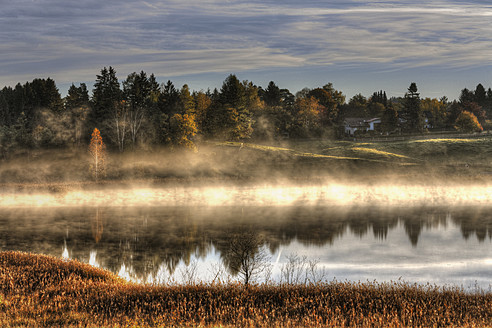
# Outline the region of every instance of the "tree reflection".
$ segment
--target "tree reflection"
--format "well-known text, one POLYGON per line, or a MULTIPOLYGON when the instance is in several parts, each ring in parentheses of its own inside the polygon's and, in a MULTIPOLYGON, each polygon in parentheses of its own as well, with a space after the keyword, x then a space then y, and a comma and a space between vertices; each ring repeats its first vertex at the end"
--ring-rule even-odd
POLYGON ((269 249, 273 254, 281 247, 296 241, 305 245, 323 246, 332 244, 348 233, 363 237, 372 231, 375 238, 383 239, 399 226, 403 227, 411 245, 416 246, 423 231, 453 224, 460 228, 463 238, 467 239, 475 235, 481 243, 487 238, 492 239, 492 211, 488 208, 463 207, 459 208, 390 208, 306 207, 214 207, 199 208, 187 207, 141 208, 89 208, 55 209, 50 212, 24 209, 18 210, 1 210, 0 215, 0 244, 3 250, 16 250, 48 254, 59 256, 65 240, 72 258, 88 262, 90 251, 97 251, 98 264, 117 273, 122 266, 131 267, 138 276, 156 275, 163 263, 172 274, 180 263, 189 263, 192 258, 203 258, 214 249, 220 253, 231 272, 241 272, 231 249, 233 240, 240 240, 245 232, 252 234, 256 244, 247 255, 255 257, 259 249, 269 249), (261 243, 255 239, 261 235, 261 243))
POLYGON ((92 233, 94 240, 96 244, 101 240, 104 228, 102 217, 104 216, 100 215, 100 209, 97 207, 95 210, 95 214, 91 222, 92 233))
POLYGON ((226 265, 233 275, 238 275, 246 286, 267 268, 269 256, 263 248, 264 240, 254 229, 231 235, 227 243, 227 248, 221 252, 221 256, 224 263, 226 265))

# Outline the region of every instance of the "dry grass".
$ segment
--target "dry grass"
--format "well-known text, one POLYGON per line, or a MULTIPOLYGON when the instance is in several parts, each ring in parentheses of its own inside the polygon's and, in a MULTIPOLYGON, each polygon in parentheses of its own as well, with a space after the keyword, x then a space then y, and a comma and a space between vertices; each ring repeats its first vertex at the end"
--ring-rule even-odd
POLYGON ((302 327, 337 326, 368 327, 423 327, 462 326, 477 327, 492 326, 492 294, 479 292, 469 295, 461 290, 447 289, 431 286, 415 286, 400 282, 386 284, 370 283, 333 283, 312 285, 262 285, 246 287, 242 285, 203 284, 182 286, 153 286, 132 284, 124 281, 105 271, 74 261, 66 262, 52 257, 15 252, 2 252, 0 256, 0 326, 5 327, 45 327, 62 326, 85 327, 145 327, 149 326, 210 327, 222 326, 231 327, 302 327))

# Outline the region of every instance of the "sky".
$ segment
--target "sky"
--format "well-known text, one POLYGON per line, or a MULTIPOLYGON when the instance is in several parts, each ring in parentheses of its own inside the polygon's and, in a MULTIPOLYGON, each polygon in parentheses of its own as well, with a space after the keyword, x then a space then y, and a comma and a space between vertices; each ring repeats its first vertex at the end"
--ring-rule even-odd
POLYGON ((0 87, 11 86, 38 78, 53 77, 63 96, 71 84, 87 83, 89 90, 103 67, 113 66, 121 82, 129 73, 142 71, 154 73, 160 83, 170 80, 179 88, 186 83, 193 90, 220 88, 225 78, 231 73, 265 88, 272 79, 280 88, 287 88, 293 93, 305 88, 320 87, 330 82, 348 98, 359 93, 368 96, 379 90, 385 90, 389 96, 403 96, 411 82, 416 82, 422 97, 457 99, 462 88, 474 89, 478 83, 492 88, 492 5, 491 1, 419 0, 410 1, 312 0, 297 1, 289 0, 149 0, 145 1, 115 0, 18 0, 12 1, 0 0, 0 87))

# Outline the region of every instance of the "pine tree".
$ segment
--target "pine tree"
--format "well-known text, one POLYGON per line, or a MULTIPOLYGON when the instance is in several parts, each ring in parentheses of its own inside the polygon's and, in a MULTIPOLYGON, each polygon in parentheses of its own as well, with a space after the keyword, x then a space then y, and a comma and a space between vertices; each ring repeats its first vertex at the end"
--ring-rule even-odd
POLYGON ((279 87, 272 81, 270 81, 268 86, 263 95, 263 99, 268 106, 272 107, 281 105, 281 93, 279 87))
POLYGON ((486 103, 487 94, 485 89, 482 84, 478 84, 474 93, 474 99, 478 104, 479 105, 483 107, 486 103))
POLYGON ((420 98, 416 84, 417 83, 412 82, 405 96, 404 107, 402 115, 402 118, 406 121, 404 125, 407 131, 412 132, 423 132, 424 124, 423 117, 421 109, 420 98))
POLYGON ((124 95, 128 108, 128 114, 127 118, 130 135, 133 148, 135 149, 137 138, 145 121, 150 115, 149 107, 151 107, 151 84, 145 72, 141 71, 139 74, 135 73, 131 73, 123 83, 123 89, 124 95))
POLYGON ((108 70, 105 66, 101 71, 101 74, 97 76, 93 91, 92 102, 93 107, 92 118, 93 123, 105 121, 110 118, 111 114, 122 98, 122 93, 120 89, 120 85, 116 76, 116 71, 110 66, 108 70))

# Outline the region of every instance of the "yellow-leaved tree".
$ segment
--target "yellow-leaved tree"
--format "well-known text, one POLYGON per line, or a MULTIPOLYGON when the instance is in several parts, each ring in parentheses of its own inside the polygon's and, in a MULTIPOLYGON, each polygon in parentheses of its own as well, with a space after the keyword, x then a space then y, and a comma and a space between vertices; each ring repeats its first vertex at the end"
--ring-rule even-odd
POLYGON ((91 136, 91 141, 89 147, 89 153, 91 154, 93 161, 91 165, 91 171, 94 175, 96 182, 99 177, 105 174, 105 160, 106 154, 105 150, 106 146, 103 142, 100 132, 96 127, 91 136))

